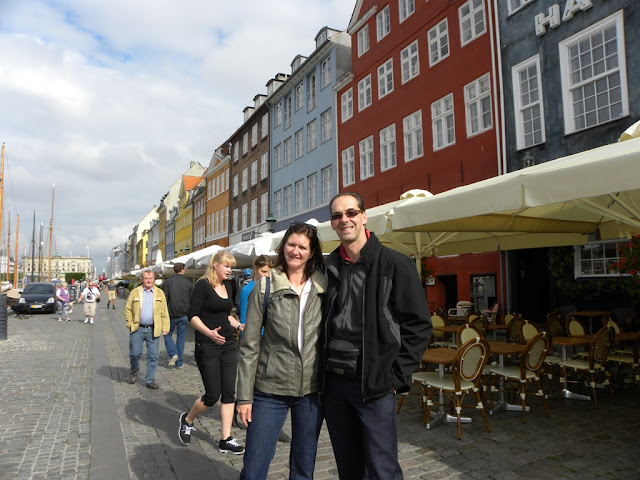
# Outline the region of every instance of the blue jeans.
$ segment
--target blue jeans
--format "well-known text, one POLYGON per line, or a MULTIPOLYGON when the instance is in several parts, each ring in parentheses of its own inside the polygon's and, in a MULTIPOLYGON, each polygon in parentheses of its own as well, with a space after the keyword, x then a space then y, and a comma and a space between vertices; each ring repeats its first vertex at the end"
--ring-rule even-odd
POLYGON ((312 479, 315 465, 318 438, 323 418, 318 393, 310 394, 303 397, 283 396, 266 394, 256 390, 254 394, 254 401, 252 409, 252 421, 247 429, 246 450, 244 457, 244 467, 240 475, 241 480, 262 480, 267 478, 269 467, 275 453, 278 437, 290 409, 291 411, 292 436, 289 461, 290 469, 289 480, 312 479))
POLYGON ((170 317, 170 329, 168 334, 164 336, 165 348, 170 359, 177 354, 178 358, 175 366, 179 367, 183 365, 183 355, 188 322, 188 316, 170 317), (177 337, 175 344, 172 336, 175 329, 177 337))
POLYGON ((130 334, 129 344, 130 352, 130 357, 131 373, 135 375, 139 370, 139 362, 143 349, 143 343, 146 343, 147 349, 147 365, 145 379, 145 383, 154 382, 155 372, 157 367, 159 343, 159 337, 154 338, 153 333, 153 326, 146 327, 141 325, 138 330, 130 334))

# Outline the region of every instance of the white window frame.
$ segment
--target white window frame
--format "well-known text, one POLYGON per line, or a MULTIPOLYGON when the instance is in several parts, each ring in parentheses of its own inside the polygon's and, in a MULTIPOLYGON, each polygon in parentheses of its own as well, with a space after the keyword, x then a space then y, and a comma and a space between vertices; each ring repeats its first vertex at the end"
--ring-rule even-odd
POLYGON ((321 63, 321 90, 328 86, 331 82, 331 56, 327 56, 321 63))
POLYGON ((293 186, 289 185, 284 187, 283 192, 283 215, 285 218, 292 216, 292 187, 293 186))
POLYGON ((295 213, 299 213, 304 211, 304 203, 305 205, 304 198, 304 178, 299 180, 294 183, 295 189, 295 213))
POLYGON ((619 254, 620 250, 629 241, 626 239, 618 239, 616 240, 589 242, 588 244, 580 246, 574 246, 574 274, 575 278, 588 277, 596 277, 603 278, 620 277, 620 273, 614 268, 610 270, 610 266, 615 265, 620 259, 619 254))
POLYGON ((248 189, 248 177, 249 177, 248 173, 248 168, 246 167, 242 170, 241 185, 242 189, 242 193, 246 192, 248 189))
POLYGON ((248 132, 246 132, 243 134, 242 143, 242 155, 246 155, 248 152, 248 132))
POLYGON ((399 6, 399 23, 403 23, 408 17, 415 13, 415 0, 398 0, 399 6))
POLYGON ((332 132, 333 126, 332 121, 331 108, 330 108, 321 114, 321 143, 325 143, 332 138, 332 132))
POLYGON ((292 109, 292 97, 289 93, 285 99, 285 124, 284 129, 289 128, 291 125, 292 109))
POLYGON ((257 207, 258 199, 256 198, 252 198, 250 204, 250 226, 254 226, 258 224, 258 205, 257 207))
POLYGON ((274 171, 280 170, 282 167, 282 144, 279 144, 274 147, 274 171))
MULTIPOLYGON (((627 78, 623 10, 618 11, 559 43, 561 83, 565 126, 565 135, 602 125, 619 119, 629 115, 628 82, 627 78), (593 76, 585 80, 578 79, 569 70, 571 62, 569 50, 576 45, 589 40, 597 34, 612 27, 616 28, 617 66, 600 72, 592 72, 593 76), (605 83, 610 86, 610 80, 617 76, 620 93, 620 114, 592 124, 576 125, 576 114, 574 98, 574 91, 582 90, 583 95, 591 93, 593 94, 585 97, 585 105, 590 108, 589 98, 593 97, 593 108, 589 111, 598 116, 598 111, 604 107, 597 105, 598 97, 603 96, 609 97, 613 88, 599 92, 589 85, 599 86, 605 83)), ((591 118, 587 113, 585 120, 591 118)), ((611 105, 605 105, 609 110, 611 105)))
POLYGON ((234 143, 233 154, 233 160, 235 164, 239 159, 240 154, 239 145, 239 141, 237 141, 234 143))
POLYGON ((448 57, 449 57, 450 53, 448 30, 448 22, 447 18, 445 18, 428 31, 427 35, 428 41, 429 61, 430 68, 431 67, 448 57))
POLYGON ((389 94, 393 92, 394 88, 393 69, 393 58, 390 58, 387 60, 377 68, 378 82, 378 98, 380 99, 389 94))
POLYGON ((387 171, 397 166, 397 152, 395 132, 395 124, 392 124, 379 131, 380 145, 380 168, 382 172, 387 171))
POLYGON ((262 118, 261 121, 261 139, 262 139, 266 138, 269 132, 269 123, 268 125, 269 118, 268 113, 265 113, 262 118))
POLYGON ((359 153, 360 175, 360 180, 364 180, 368 178, 373 177, 375 172, 374 161, 373 134, 359 142, 359 153))
POLYGON ((236 173, 233 178, 233 197, 237 197, 239 192, 239 177, 236 173))
POLYGON ((438 151, 455 144, 455 119, 453 93, 449 94, 437 100, 431 104, 431 114, 433 142, 433 151, 438 151))
POLYGON ((358 82, 358 110, 359 112, 369 107, 372 103, 372 94, 371 77, 371 73, 358 82))
POLYGON ((353 117, 353 90, 350 86, 350 88, 344 92, 341 96, 341 124, 347 121, 353 117))
POLYGON ((277 218, 281 217, 282 199, 282 192, 283 191, 279 190, 275 192, 274 191, 273 204, 273 210, 272 212, 276 218, 277 218))
POLYGON ((322 203, 327 204, 334 195, 333 171, 331 164, 321 170, 322 186, 322 203))
POLYGON ((544 111, 543 94, 541 82, 540 58, 539 54, 537 54, 512 67, 511 71, 512 75, 515 120, 517 149, 520 150, 536 145, 544 143, 546 140, 545 132, 544 111), (535 68, 535 79, 533 80, 528 75, 525 80, 527 84, 527 91, 523 91, 523 87, 521 76, 524 72, 529 73, 531 68, 535 68), (539 125, 539 129, 526 128, 537 120, 531 115, 537 110, 539 114, 538 119, 539 125), (535 88, 537 94, 537 98, 531 99, 531 88, 535 88), (538 131, 541 138, 536 141, 535 138, 529 140, 528 136, 535 136, 538 131), (536 85, 531 85, 534 81, 536 85))
POLYGON ((254 160, 251 165, 250 178, 250 184, 252 187, 257 185, 258 179, 258 160, 254 160))
POLYGON ((467 138, 474 136, 489 130, 493 127, 493 110, 489 72, 475 80, 464 86, 465 112, 467 134, 467 138), (488 105, 488 112, 489 124, 485 123, 484 119, 487 112, 483 107, 488 105), (484 101, 488 99, 488 103, 484 101))
POLYGON ((353 145, 342 151, 342 173, 343 187, 355 184, 355 150, 353 145))
POLYGON ((464 46, 471 42, 485 33, 487 29, 486 22, 486 17, 484 9, 484 0, 468 0, 467 2, 460 6, 458 10, 461 47, 464 46), (467 32, 469 33, 467 38, 464 37, 467 32), (482 25, 479 26, 480 20, 482 25), (481 14, 481 18, 477 17, 481 14))
POLYGON ((317 148, 317 119, 313 119, 312 121, 307 124, 307 151, 309 152, 317 148))
POLYGON ((405 163, 407 163, 423 156, 424 154, 422 123, 422 110, 419 110, 403 118, 403 127, 404 155, 405 163))
POLYGON ((357 50, 358 58, 360 57, 369 50, 370 46, 369 34, 369 30, 368 25, 364 25, 357 33, 357 50))
POLYGON ((265 222, 268 217, 268 192, 266 192, 262 194, 261 193, 260 202, 261 222, 265 222))
POLYGON ((251 146, 252 148, 256 146, 258 141, 258 124, 257 122, 253 124, 251 131, 251 146))
POLYGON ((307 111, 310 111, 314 109, 316 105, 316 76, 315 72, 308 76, 308 94, 307 111))
POLYGON ((292 163, 292 137, 288 137, 284 142, 283 165, 286 166, 292 163))
POLYGON ((260 180, 265 180, 268 176, 268 167, 269 163, 268 156, 269 156, 268 151, 262 154, 260 161, 260 180))
POLYGON ((295 90, 295 111, 297 111, 301 109, 304 104, 304 84, 302 80, 301 82, 296 85, 295 90))
POLYGON ((534 1, 535 0, 508 0, 507 3, 508 10, 508 14, 509 16, 513 14, 521 9, 528 4, 534 1))
POLYGON ((274 114, 274 127, 277 127, 282 124, 282 120, 283 110, 282 101, 281 101, 276 104, 274 114))
POLYGON ((389 5, 386 5, 376 16, 376 25, 377 41, 379 42, 390 33, 391 29, 390 10, 389 5))
POLYGON ((238 210, 236 207, 232 212, 232 222, 233 232, 238 232, 238 210))
POLYGON ((420 74, 419 57, 419 50, 418 41, 417 39, 401 51, 400 58, 401 58, 402 84, 406 83, 420 74))
POLYGON ((317 171, 307 176, 307 194, 308 208, 310 209, 314 208, 317 204, 317 171))
POLYGON ((303 129, 299 129, 299 130, 295 132, 295 158, 296 160, 300 158, 304 155, 304 131, 303 129))
POLYGON ((247 230, 249 221, 248 216, 248 204, 244 202, 241 206, 241 230, 247 230))

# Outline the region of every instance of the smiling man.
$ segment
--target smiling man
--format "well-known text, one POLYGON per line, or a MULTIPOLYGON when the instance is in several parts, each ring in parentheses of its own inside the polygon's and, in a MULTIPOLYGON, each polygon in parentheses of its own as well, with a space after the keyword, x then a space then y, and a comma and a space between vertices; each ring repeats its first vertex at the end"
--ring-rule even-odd
POLYGON ((342 243, 325 261, 329 282, 323 311, 325 371, 323 405, 340 478, 346 480, 369 478, 374 479, 397 480, 402 478, 402 471, 397 459, 397 427, 395 409, 395 394, 410 390, 411 376, 430 340, 432 326, 425 295, 413 260, 381 245, 375 234, 366 230, 367 216, 362 198, 357 193, 340 193, 329 203, 331 223, 342 243))

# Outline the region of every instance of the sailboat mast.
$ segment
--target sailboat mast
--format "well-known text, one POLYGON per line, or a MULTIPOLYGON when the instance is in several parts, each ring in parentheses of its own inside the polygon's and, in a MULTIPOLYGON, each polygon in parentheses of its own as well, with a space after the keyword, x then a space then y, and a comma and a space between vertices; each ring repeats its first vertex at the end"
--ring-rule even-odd
POLYGON ((55 185, 53 185, 52 188, 51 212, 50 220, 49 233, 49 241, 48 264, 48 281, 51 282, 52 260, 52 240, 53 224, 54 202, 55 185))
POLYGON ((16 240, 15 244, 14 263, 14 277, 13 282, 14 288, 17 288, 18 274, 18 253, 19 231, 19 214, 17 214, 16 227, 16 240))
POLYGON ((2 145, 0 164, 0 238, 2 238, 2 221, 3 201, 3 197, 4 175, 4 164, 5 150, 5 146, 4 141, 2 145))
POLYGON ((6 281, 10 281, 10 244, 11 232, 10 228, 11 222, 10 207, 8 210, 8 222, 7 243, 7 254, 6 258, 7 262, 6 277, 6 281))

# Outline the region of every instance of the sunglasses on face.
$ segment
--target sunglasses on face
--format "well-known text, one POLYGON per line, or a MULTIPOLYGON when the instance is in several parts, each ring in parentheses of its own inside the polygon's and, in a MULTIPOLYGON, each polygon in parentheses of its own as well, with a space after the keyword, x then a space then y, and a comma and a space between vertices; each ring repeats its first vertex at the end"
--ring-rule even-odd
POLYGON ((341 220, 343 215, 346 215, 347 218, 354 218, 359 214, 364 212, 362 210, 354 209, 349 209, 343 212, 338 212, 332 213, 330 217, 331 221, 334 221, 341 220))
POLYGON ((289 228, 296 226, 305 226, 309 228, 314 231, 317 231, 317 227, 314 225, 307 223, 299 221, 292 221, 289 228))

